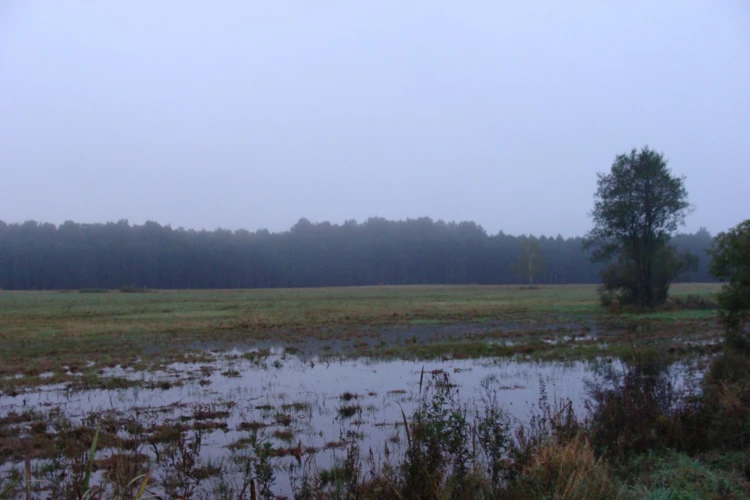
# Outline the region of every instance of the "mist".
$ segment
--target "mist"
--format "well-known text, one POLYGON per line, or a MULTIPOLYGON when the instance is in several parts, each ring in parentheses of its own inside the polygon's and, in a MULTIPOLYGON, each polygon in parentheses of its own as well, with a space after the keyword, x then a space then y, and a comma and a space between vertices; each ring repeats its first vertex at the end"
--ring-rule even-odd
POLYGON ((3 2, 0 8, 0 166, 3 175, 0 218, 10 223, 31 219, 55 223, 154 220, 172 227, 289 230, 302 216, 313 222, 359 220, 375 216, 396 220, 421 217, 479 223, 490 233, 578 236, 587 232, 597 173, 608 170, 615 156, 646 144, 665 154, 674 173, 683 176, 695 211, 688 219, 686 232, 705 227, 714 234, 738 223, 750 213, 750 6, 744 1, 561 3, 550 0, 519 4, 503 2, 286 2, 3 2))

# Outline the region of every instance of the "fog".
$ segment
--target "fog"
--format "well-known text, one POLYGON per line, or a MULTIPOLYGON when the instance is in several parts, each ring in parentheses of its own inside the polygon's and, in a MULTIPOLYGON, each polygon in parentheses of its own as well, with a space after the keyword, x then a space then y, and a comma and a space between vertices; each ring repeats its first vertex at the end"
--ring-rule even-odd
POLYGON ((616 154, 647 145, 665 154, 674 173, 687 176, 686 186, 695 209, 685 230, 722 231, 750 216, 750 9, 747 1, 519 2, 353 2, 133 1, 126 2, 18 1, 0 3, 0 219, 11 223, 31 219, 51 222, 156 221, 176 227, 286 230, 300 218, 338 223, 378 216, 394 219, 427 216, 437 219, 475 221, 491 232, 580 235, 588 230, 597 172, 608 170, 616 154))

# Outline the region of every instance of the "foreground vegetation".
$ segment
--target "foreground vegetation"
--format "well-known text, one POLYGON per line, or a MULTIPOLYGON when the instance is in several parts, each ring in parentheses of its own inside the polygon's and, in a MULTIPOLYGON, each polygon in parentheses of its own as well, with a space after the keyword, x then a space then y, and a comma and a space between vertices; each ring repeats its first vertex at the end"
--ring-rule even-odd
POLYGON ((749 358, 730 351, 715 359, 699 392, 679 388, 669 379, 663 353, 652 351, 635 354, 622 369, 603 364, 589 390, 588 413, 577 417, 568 401, 549 402, 543 387, 538 408, 527 424, 512 428, 499 405, 497 393, 488 392, 483 408, 461 408, 448 377, 433 381, 420 409, 405 426, 409 441, 406 455, 396 467, 374 472, 372 481, 349 488, 367 498, 579 498, 747 498, 750 494, 750 456, 747 444, 750 433, 749 358))

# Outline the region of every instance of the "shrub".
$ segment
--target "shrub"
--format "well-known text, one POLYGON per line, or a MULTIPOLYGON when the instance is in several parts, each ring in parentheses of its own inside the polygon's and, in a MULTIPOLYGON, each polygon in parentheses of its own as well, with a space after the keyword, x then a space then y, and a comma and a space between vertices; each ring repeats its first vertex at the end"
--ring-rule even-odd
POLYGON ((726 344, 731 348, 750 353, 750 332, 746 326, 750 316, 750 218, 726 233, 720 233, 716 238, 716 246, 712 252, 711 273, 725 283, 718 295, 720 310, 719 314, 726 327, 726 344))

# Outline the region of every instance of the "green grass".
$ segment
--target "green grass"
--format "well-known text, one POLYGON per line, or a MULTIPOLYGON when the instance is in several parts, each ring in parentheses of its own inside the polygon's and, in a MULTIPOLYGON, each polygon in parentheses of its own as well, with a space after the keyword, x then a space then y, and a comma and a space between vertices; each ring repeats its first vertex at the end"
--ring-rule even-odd
POLYGON ((697 309, 695 310, 666 311, 662 311, 638 315, 641 319, 655 319, 673 322, 682 320, 703 319, 717 318, 716 311, 712 310, 707 310, 697 309))
MULTIPOLYGON (((627 490, 632 498, 683 500, 698 500, 716 498, 746 498, 748 484, 742 474, 727 467, 710 463, 702 457, 693 457, 680 453, 673 452, 663 456, 652 457, 646 456, 638 457, 630 464, 633 484, 627 490)), ((730 454, 732 459, 738 459, 735 455, 730 454)))
MULTIPOLYGON (((691 332, 708 332, 715 313, 709 310, 681 310, 639 314, 610 315, 600 307, 595 285, 543 286, 532 289, 515 286, 423 286, 255 290, 157 291, 146 293, 9 292, 0 290, 0 377, 21 373, 64 372, 63 367, 97 362, 93 372, 104 364, 128 364, 143 368, 151 363, 167 363, 196 343, 241 343, 250 347, 261 341, 275 341, 285 344, 336 339, 354 342, 392 325, 416 329, 412 343, 385 338, 383 348, 353 347, 350 353, 357 355, 458 356, 463 357, 532 354, 540 359, 570 355, 589 358, 599 352, 591 347, 578 350, 540 344, 543 326, 563 321, 610 321, 650 325, 648 336, 669 338, 691 332), (486 337, 476 340, 438 336, 419 336, 419 329, 442 324, 522 324, 526 340, 514 348, 488 346, 486 337)), ((678 297, 712 295, 719 285, 692 284, 673 286, 672 295, 678 297)), ((635 334, 619 340, 627 344, 637 338, 635 334)), ((345 354, 346 347, 337 347, 335 354, 345 354)))

